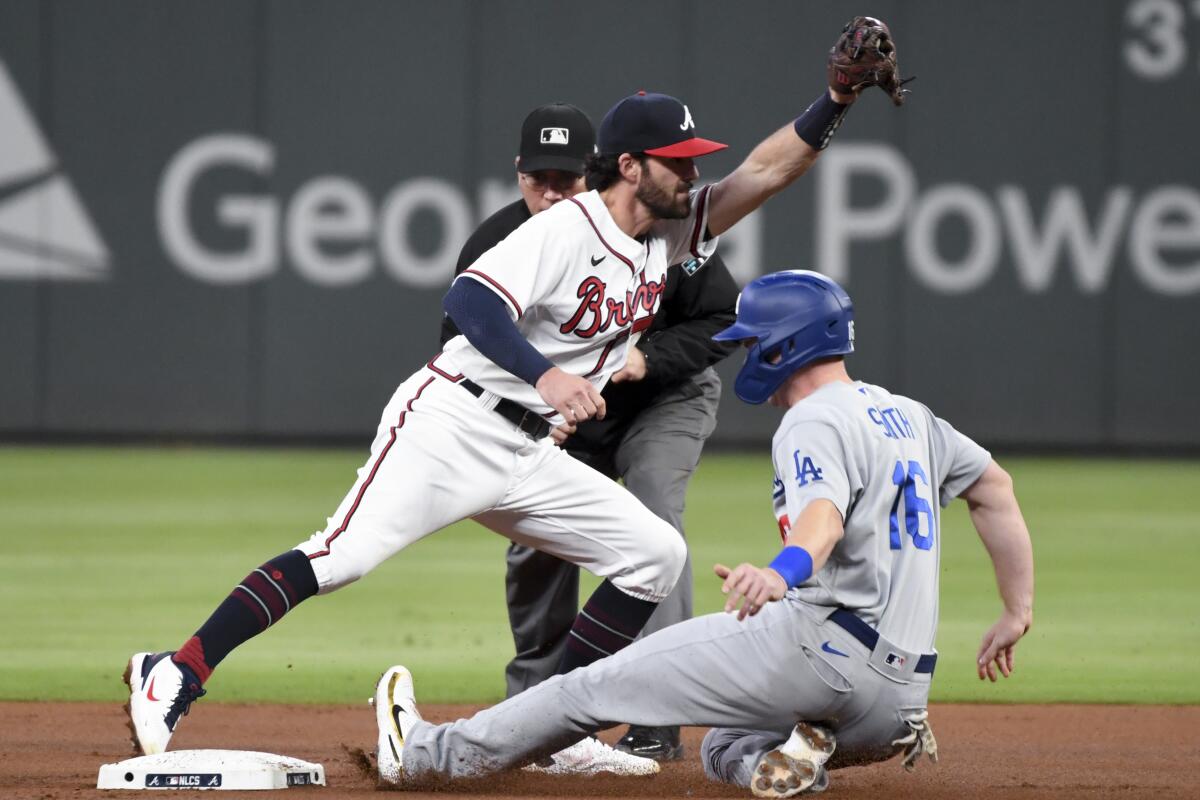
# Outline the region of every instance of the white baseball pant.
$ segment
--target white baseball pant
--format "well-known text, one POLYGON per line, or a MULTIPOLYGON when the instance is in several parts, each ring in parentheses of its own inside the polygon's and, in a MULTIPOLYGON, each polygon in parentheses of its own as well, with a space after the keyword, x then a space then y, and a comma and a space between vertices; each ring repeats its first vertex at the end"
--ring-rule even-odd
POLYGON ((325 528, 296 547, 310 557, 322 595, 350 583, 417 540, 461 519, 472 518, 515 542, 546 552, 590 570, 635 598, 658 602, 670 594, 685 564, 686 548, 678 534, 621 486, 560 450, 548 437, 535 442, 492 409, 499 398, 487 392, 478 398, 456 383, 462 376, 448 375, 431 363, 402 383, 384 410, 368 461, 325 528))

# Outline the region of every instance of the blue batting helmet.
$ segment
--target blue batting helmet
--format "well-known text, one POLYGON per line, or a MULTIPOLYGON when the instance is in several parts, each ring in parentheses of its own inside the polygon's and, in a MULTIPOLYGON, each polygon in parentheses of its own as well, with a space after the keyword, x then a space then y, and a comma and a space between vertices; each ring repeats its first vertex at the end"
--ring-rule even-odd
POLYGON ((755 340, 736 379, 735 392, 740 399, 750 404, 760 404, 767 400, 792 373, 818 358, 847 354, 854 351, 853 303, 842 287, 824 275, 806 270, 787 270, 764 275, 747 284, 739 297, 736 322, 711 338, 720 341, 755 340))

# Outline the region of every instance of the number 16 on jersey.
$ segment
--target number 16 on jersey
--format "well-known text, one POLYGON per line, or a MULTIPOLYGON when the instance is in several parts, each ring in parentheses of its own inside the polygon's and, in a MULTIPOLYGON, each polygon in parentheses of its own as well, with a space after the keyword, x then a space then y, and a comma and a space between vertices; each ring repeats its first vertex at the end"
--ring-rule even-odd
POLYGON ((898 460, 895 464, 892 475, 892 482, 897 488, 896 495, 891 507, 889 521, 890 549, 895 550, 901 549, 901 537, 898 515, 899 507, 902 497, 904 502, 904 521, 905 529, 918 549, 925 550, 931 549, 936 535, 936 521, 930 501, 919 494, 918 480, 927 491, 930 487, 927 475, 921 464, 915 460, 903 461, 898 460), (926 533, 921 533, 921 520, 923 516, 926 533))

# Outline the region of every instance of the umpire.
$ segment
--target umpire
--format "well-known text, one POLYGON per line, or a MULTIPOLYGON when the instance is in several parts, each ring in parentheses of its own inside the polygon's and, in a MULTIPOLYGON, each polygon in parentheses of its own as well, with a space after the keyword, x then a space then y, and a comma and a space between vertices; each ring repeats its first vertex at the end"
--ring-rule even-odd
MULTIPOLYGON (((682 535, 686 486, 697 465, 704 443, 714 430, 721 383, 712 367, 736 347, 712 341, 710 336, 734 323, 738 288, 718 255, 701 264, 694 260, 668 268, 661 306, 645 336, 630 349, 628 361, 602 392, 608 407, 605 419, 584 421, 569 437, 558 431, 554 436, 571 455, 611 478, 622 478, 627 489, 682 535)), ((594 152, 595 136, 590 119, 576 106, 557 103, 534 109, 523 122, 516 168, 521 197, 480 224, 461 250, 456 267, 456 276, 528 219, 560 201, 584 191, 584 161, 594 152)), ((507 551, 506 595, 516 654, 506 669, 507 696, 512 696, 554 675, 578 609, 579 567, 515 542, 507 551)), ((679 729, 632 726, 616 747, 634 754, 662 761, 682 758, 679 729)), ((692 617, 692 575, 690 557, 672 594, 661 603, 645 627, 644 635, 692 617)), ((442 345, 460 333, 447 316, 441 330, 442 345)))

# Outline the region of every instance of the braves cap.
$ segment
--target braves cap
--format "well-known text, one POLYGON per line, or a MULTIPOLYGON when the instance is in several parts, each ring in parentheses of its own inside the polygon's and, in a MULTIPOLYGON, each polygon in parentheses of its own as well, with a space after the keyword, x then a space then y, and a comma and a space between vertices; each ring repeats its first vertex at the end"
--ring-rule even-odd
POLYGON ((625 98, 611 108, 601 122, 598 139, 598 148, 601 155, 618 155, 622 153, 638 153, 666 157, 697 157, 724 149, 728 145, 695 136, 695 125, 689 110, 681 101, 669 95, 641 91, 625 98))
POLYGON ((518 165, 518 171, 526 173, 544 170, 559 170, 583 175, 585 157, 595 150, 595 134, 591 121, 583 111, 573 105, 562 103, 554 103, 534 109, 525 119, 522 126, 518 165))

